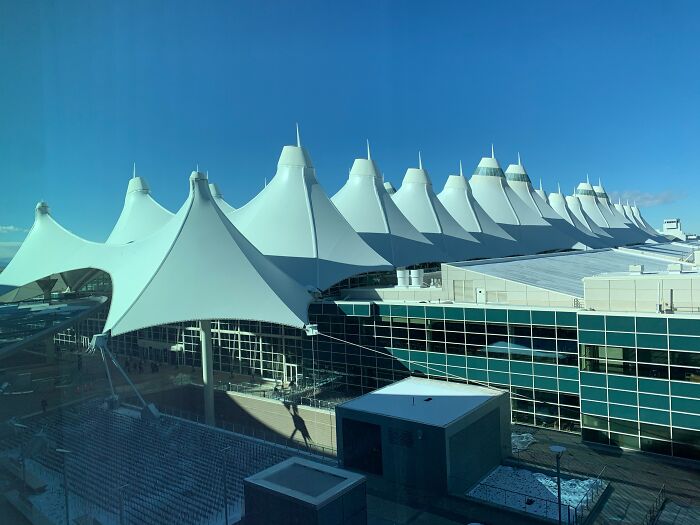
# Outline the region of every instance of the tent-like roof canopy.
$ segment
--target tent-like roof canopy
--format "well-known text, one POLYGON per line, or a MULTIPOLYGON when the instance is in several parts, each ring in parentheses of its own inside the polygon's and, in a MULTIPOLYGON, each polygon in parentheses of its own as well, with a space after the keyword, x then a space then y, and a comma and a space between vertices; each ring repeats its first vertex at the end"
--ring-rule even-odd
POLYGON ((645 242, 650 236, 641 230, 632 222, 627 219, 624 215, 619 213, 612 204, 600 180, 599 184, 593 186, 597 199, 604 214, 610 224, 614 224, 619 228, 624 228, 629 229, 629 238, 637 242, 645 242))
POLYGON ((230 205, 224 200, 223 195, 221 191, 216 183, 210 183, 209 185, 211 193, 216 203, 225 214, 235 211, 235 208, 230 205))
POLYGON ((149 186, 144 178, 137 176, 134 167, 134 175, 129 181, 122 211, 113 229, 106 242, 110 244, 124 244, 141 239, 156 231, 172 218, 173 214, 164 208, 151 197, 149 186))
POLYGON ((594 188, 588 180, 585 182, 581 182, 576 188, 575 195, 579 200, 583 210, 595 223, 600 228, 607 232, 615 241, 617 245, 625 245, 640 242, 637 235, 633 232, 617 217, 611 214, 598 197, 594 188))
POLYGON ((106 271, 112 279, 112 302, 104 330, 116 335, 150 326, 192 320, 221 319, 252 319, 302 327, 306 321, 311 297, 306 288, 291 278, 255 249, 227 219, 215 203, 204 173, 192 172, 189 197, 172 219, 146 238, 121 245, 93 243, 78 237, 61 227, 51 216, 47 204, 41 203, 37 206, 34 225, 16 255, 0 276, 0 285, 21 286, 55 274, 88 268, 106 271))
POLYGON ((407 170, 400 188, 392 197, 399 209, 415 227, 433 243, 447 253, 451 260, 461 260, 484 256, 488 251, 488 247, 480 246, 477 240, 469 233, 461 227, 445 208, 434 192, 428 172, 423 168, 422 161, 419 154, 419 167, 407 170))
POLYGON ((397 192, 396 191, 396 190, 391 182, 387 181, 385 182, 384 183, 384 187, 389 194, 392 195, 397 192))
POLYGON ((517 253, 517 247, 513 238, 490 217, 473 197, 470 186, 463 175, 462 166, 460 162, 460 175, 449 175, 442 192, 438 194, 438 199, 461 227, 473 235, 484 247, 490 256, 503 256, 517 253))
POLYGON ((492 151, 492 157, 482 157, 469 182, 474 198, 492 219, 518 242, 518 253, 537 253, 546 251, 570 248, 575 243, 570 239, 555 233, 550 236, 551 225, 523 201, 508 184, 501 168, 492 151), (548 234, 543 233, 546 228, 548 234))
POLYGON ((643 226, 644 231, 648 232, 650 235, 659 236, 659 233, 646 221, 642 215, 640 209, 635 205, 630 207, 632 215, 637 219, 637 223, 643 226))
POLYGON ((548 235, 558 236, 562 247, 571 248, 602 247, 593 234, 584 232, 575 228, 556 212, 548 203, 546 199, 542 199, 535 191, 525 168, 518 154, 518 163, 509 165, 505 173, 507 184, 524 203, 541 218, 552 226, 552 231, 548 235))
POLYGON ((368 147, 368 159, 355 159, 346 183, 331 199, 333 203, 358 234, 378 253, 397 267, 406 266, 419 263, 445 261, 445 254, 416 229, 400 211, 383 185, 376 163, 371 158, 368 147))
POLYGON ((277 173, 263 190, 247 204, 227 215, 237 228, 264 254, 272 258, 276 264, 299 282, 324 290, 348 277, 365 272, 391 269, 391 264, 371 248, 354 230, 330 200, 318 182, 311 159, 306 149, 298 146, 284 146, 278 162, 277 173))

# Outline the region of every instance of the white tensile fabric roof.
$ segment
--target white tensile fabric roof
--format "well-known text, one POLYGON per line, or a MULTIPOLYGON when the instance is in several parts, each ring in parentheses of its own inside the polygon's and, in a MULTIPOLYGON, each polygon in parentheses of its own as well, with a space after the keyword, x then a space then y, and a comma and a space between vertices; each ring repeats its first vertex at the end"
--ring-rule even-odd
POLYGON ((164 208, 151 197, 147 182, 142 177, 136 176, 134 170, 134 175, 129 181, 122 211, 113 229, 106 242, 110 244, 124 244, 144 238, 159 229, 172 218, 173 214, 164 208))
POLYGON ((397 192, 395 188, 391 182, 387 181, 388 182, 384 182, 384 187, 389 194, 392 195, 397 192))
POLYGON ((276 174, 263 190, 247 204, 228 215, 233 224, 264 254, 270 257, 282 269, 301 283, 323 290, 344 279, 365 272, 391 269, 391 264, 374 251, 353 229, 330 200, 318 182, 312 162, 306 150, 300 146, 284 146, 279 160, 276 174))
POLYGON ((585 233, 577 229, 562 217, 549 205, 547 201, 535 192, 528 174, 518 155, 518 164, 509 165, 505 173, 507 183, 520 199, 546 222, 550 224, 556 232, 569 240, 561 240, 569 245, 564 244, 565 247, 576 248, 596 248, 604 246, 592 233, 585 233))
POLYGON ((634 205, 630 207, 632 214, 637 220, 640 225, 644 227, 644 230, 648 232, 651 235, 660 235, 644 218, 641 214, 641 212, 637 206, 634 205))
POLYGON ((609 212, 604 209, 592 185, 588 181, 578 184, 575 190, 575 195, 581 203, 581 207, 588 217, 600 228, 607 232, 615 241, 616 245, 625 245, 640 242, 634 234, 621 220, 611 217, 609 212))
POLYGON ((473 236, 461 227, 445 208, 435 194, 429 175, 422 165, 422 161, 419 156, 419 167, 407 169, 401 186, 392 197, 399 209, 420 233, 426 236, 431 242, 447 253, 451 260, 460 260, 482 256, 488 253, 488 247, 481 246, 473 236))
POLYGON ((104 330, 116 335, 146 327, 184 321, 214 319, 253 319, 300 327, 305 324, 311 296, 306 289, 283 272, 252 246, 226 218, 214 201, 205 175, 194 171, 190 177, 190 191, 188 199, 171 220, 146 238, 120 245, 89 242, 67 231, 53 220, 45 203, 38 203, 34 224, 22 246, 8 266, 0 275, 0 285, 21 286, 47 276, 80 269, 91 268, 106 271, 112 279, 112 302, 104 330))
POLYGON ((518 253, 533 253, 570 248, 576 243, 571 239, 561 234, 557 235, 554 228, 520 198, 507 183, 503 172, 492 151, 492 156, 482 158, 469 182, 474 197, 487 214, 514 238, 518 244, 518 253))
POLYGON ((610 225, 614 222, 619 226, 620 224, 630 230, 629 234, 631 238, 638 242, 642 243, 649 239, 649 235, 645 232, 639 229, 636 224, 628 220, 624 215, 619 213, 612 204, 605 190, 599 181, 599 184, 593 187, 596 194, 596 197, 610 225), (613 221, 611 221, 609 217, 613 217, 613 221))
POLYGON ((558 188, 557 192, 550 193, 548 197, 548 202, 551 207, 555 211, 568 222, 579 230, 588 235, 594 235, 599 243, 604 247, 609 247, 615 243, 608 234, 598 227, 590 219, 586 217, 581 208, 580 203, 575 197, 571 197, 573 201, 569 202, 570 197, 565 197, 558 188), (572 206, 575 207, 576 211, 572 210, 572 206))
POLYGON ((461 227, 473 235, 492 256, 500 256, 511 255, 517 252, 517 246, 513 238, 490 217, 473 197, 470 187, 463 174, 460 162, 460 175, 449 175, 442 192, 438 193, 438 199, 461 227))
POLYGON ((604 240, 611 247, 619 245, 619 243, 607 232, 600 227, 583 209, 580 199, 575 195, 566 195, 565 198, 568 209, 578 220, 590 230, 600 239, 604 240))
POLYGON ((235 211, 235 208, 230 205, 224 200, 223 195, 217 184, 213 183, 209 184, 210 191, 216 203, 225 214, 235 211))
POLYGON ((379 172, 368 151, 368 159, 356 159, 350 171, 348 181, 331 199, 333 203, 357 233, 378 253, 397 267, 428 262, 444 261, 446 256, 412 225, 400 211, 383 185, 379 172))

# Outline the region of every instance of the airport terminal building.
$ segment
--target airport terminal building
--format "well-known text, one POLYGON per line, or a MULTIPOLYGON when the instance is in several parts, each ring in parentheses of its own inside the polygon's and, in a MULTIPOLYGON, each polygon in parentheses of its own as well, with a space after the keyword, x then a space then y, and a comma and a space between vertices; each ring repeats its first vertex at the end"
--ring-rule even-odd
POLYGON ((134 175, 129 184, 122 214, 106 243, 90 243, 65 230, 53 219, 45 202, 37 206, 35 224, 14 260, 0 275, 0 291, 7 302, 30 297, 66 298, 66 292, 109 296, 109 301, 98 312, 52 335, 56 347, 87 347, 94 334, 106 334, 116 354, 200 368, 210 389, 214 370, 303 388, 326 407, 388 385, 411 375, 495 387, 509 392, 512 421, 580 434, 587 441, 700 460, 700 280, 696 262, 700 245, 664 239, 646 223, 636 207, 611 203, 602 186, 583 181, 571 196, 534 189, 520 159, 503 173, 494 155, 483 158, 468 181, 461 172, 451 176, 438 195, 423 164, 409 169, 398 192, 388 191, 368 148, 367 159, 355 159, 346 185, 331 199, 322 191, 307 151, 299 143, 283 148, 276 175, 257 197, 235 210, 202 172, 191 173, 187 200, 175 215, 157 204, 144 180, 134 175))

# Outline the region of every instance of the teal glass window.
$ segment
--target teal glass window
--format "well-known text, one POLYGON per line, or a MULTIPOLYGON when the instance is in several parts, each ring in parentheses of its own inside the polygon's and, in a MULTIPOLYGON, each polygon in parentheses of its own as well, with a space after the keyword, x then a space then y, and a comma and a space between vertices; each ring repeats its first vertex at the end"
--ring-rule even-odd
POLYGON ((627 347, 634 347, 636 344, 635 338, 635 334, 631 333, 607 332, 606 336, 608 345, 622 346, 627 347))
POLYGON ((390 316, 391 314, 391 306, 387 304, 380 304, 378 305, 379 309, 379 315, 382 316, 390 316))
POLYGON ((427 357, 428 363, 435 364, 440 364, 444 365, 446 362, 446 357, 444 353, 428 352, 427 353, 427 357))
POLYGON ((477 357, 467 356, 467 367, 470 369, 474 368, 475 369, 480 369, 485 370, 487 367, 487 359, 482 357, 477 357))
POLYGON ((667 320, 663 317, 636 317, 636 332, 641 333, 667 334, 667 320))
POLYGON ((606 375, 602 373, 595 373, 585 372, 581 371, 580 374, 580 380, 582 385, 602 387, 607 387, 606 375))
POLYGON ((668 323, 669 333, 679 335, 700 336, 700 320, 692 319, 687 319, 669 318, 668 323))
POLYGON ((488 358, 488 369, 493 370, 507 372, 509 371, 509 361, 500 359, 494 359, 488 358))
POLYGON ((354 312, 352 304, 342 303, 337 305, 339 306, 339 307, 342 312, 347 315, 353 315, 354 312))
POLYGON ((605 388, 592 387, 581 385, 581 398, 583 399, 603 402, 607 402, 607 392, 605 388))
POLYGON ((354 315, 357 316, 362 316, 366 317, 370 316, 370 305, 368 304, 355 304, 354 307, 354 315))
POLYGON ((639 419, 644 422, 661 425, 670 425, 670 413, 667 411, 656 410, 645 408, 639 408, 639 419))
POLYGON ((581 413, 589 414, 606 417, 608 416, 608 405, 605 403, 586 400, 582 399, 581 402, 581 413))
POLYGON ((415 351, 411 351, 410 354, 410 360, 413 362, 420 362, 422 363, 427 362, 427 352, 415 351))
POLYGON ((606 316, 606 328, 608 331, 627 332, 635 333, 635 318, 626 316, 606 316))
POLYGON ((468 321, 485 321, 485 313, 484 309, 478 308, 466 308, 465 311, 465 319, 468 321))
POLYGON ((558 326, 573 327, 577 327, 577 314, 574 312, 556 312, 556 323, 558 326))
POLYGON ((579 371, 578 367, 558 366, 558 375, 560 379, 569 379, 578 381, 579 377, 579 371))
POLYGON ((599 315, 578 315, 578 325, 579 329, 592 330, 605 330, 605 324, 604 317, 599 315))
POLYGON ((447 372, 451 378, 467 379, 467 373, 466 368, 462 367, 455 366, 451 366, 447 365, 447 372))
POLYGON ((486 309, 485 311, 486 321, 494 322, 498 322, 507 323, 507 310, 503 309, 486 309))
POLYGON ((682 427, 691 429, 696 430, 700 430, 700 415, 696 415, 677 413, 673 412, 672 415, 672 423, 673 427, 682 427))
POLYGON ((628 391, 620 390, 608 389, 608 400, 612 403, 630 405, 637 406, 637 393, 628 391))
POLYGON ((538 363, 534 363, 533 368, 533 374, 540 376, 552 377, 557 378, 557 367, 553 365, 550 365, 538 363))
POLYGON ((669 346, 670 348, 679 350, 696 351, 700 352, 700 337, 678 336, 669 336, 669 346))
POLYGON ((667 336, 663 335, 656 335, 637 333, 637 346, 639 347, 661 349, 668 349, 668 341, 667 336))
POLYGON ((559 391, 564 393, 579 394, 579 385, 578 381, 565 379, 558 379, 559 387, 559 391))
POLYGON ((464 320, 464 309, 455 307, 445 307, 445 319, 450 320, 460 320, 460 321, 464 320))
POLYGON ((423 306, 408 306, 407 309, 407 317, 421 318, 425 318, 425 307, 423 306))
POLYGON ((488 376, 486 370, 481 370, 469 368, 468 371, 468 377, 470 381, 477 381, 486 383, 488 380, 488 376))
POLYGON ((609 388, 621 389, 633 391, 637 391, 637 381, 636 377, 632 377, 624 375, 608 374, 608 384, 609 388))
POLYGON ((664 380, 658 380, 642 378, 638 378, 638 387, 640 392, 644 392, 668 395, 669 389, 669 382, 664 380))
POLYGON ((543 325, 556 325, 555 314, 553 311, 532 311, 531 314, 532 320, 532 324, 543 325))
POLYGON ((533 371, 533 367, 531 363, 520 361, 513 360, 510 364, 510 368, 511 372, 516 373, 527 374, 532 375, 533 371))
POLYGON ((668 410, 669 408, 669 396, 640 393, 639 396, 639 403, 640 407, 651 408, 655 409, 668 410))
POLYGON ((671 381, 671 394, 675 396, 691 397, 693 398, 700 399, 700 383, 680 382, 675 381, 671 381))
POLYGON ((677 412, 677 411, 690 413, 700 415, 700 399, 681 398, 673 397, 671 399, 671 405, 672 411, 677 412))
POLYGON ((601 331, 579 330, 579 334, 578 338, 580 344, 592 344, 605 345, 605 333, 601 331))
POLYGON ((444 307, 427 306, 426 309, 426 317, 432 319, 444 319, 444 307))
POLYGON ((404 349, 401 349, 389 348, 390 353, 397 359, 404 361, 408 361, 409 359, 409 351, 404 349))
POLYGON ((609 416, 612 418, 617 418, 633 420, 637 421, 638 417, 638 411, 636 407, 632 407, 610 403, 609 406, 609 416))
POLYGON ((534 387, 538 389, 542 389, 554 391, 557 391, 557 380, 554 378, 542 377, 534 376, 534 387))
POLYGON ((510 381, 513 386, 517 386, 521 387, 532 388, 533 384, 533 377, 530 375, 526 375, 511 373, 510 377, 510 381))
POLYGON ((394 316, 403 317, 407 317, 407 307, 404 305, 391 305, 391 315, 394 316))
POLYGON ((530 311, 528 310, 508 310, 508 323, 530 324, 531 320, 530 311))
POLYGON ((466 367, 466 357, 458 355, 452 355, 448 354, 446 357, 446 363, 451 366, 462 367, 466 367))
POLYGON ((507 385, 509 384, 509 374, 502 372, 493 371, 489 371, 488 375, 489 379, 489 383, 493 383, 507 385))

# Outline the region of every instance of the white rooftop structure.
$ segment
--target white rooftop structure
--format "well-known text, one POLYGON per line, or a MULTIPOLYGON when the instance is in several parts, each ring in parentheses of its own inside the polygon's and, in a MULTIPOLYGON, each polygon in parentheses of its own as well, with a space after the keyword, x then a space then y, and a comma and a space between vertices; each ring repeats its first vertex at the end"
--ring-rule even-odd
POLYGON ((476 200, 486 213, 518 242, 518 253, 533 253, 570 248, 575 244, 573 240, 561 234, 555 233, 549 223, 523 201, 508 184, 504 174, 495 156, 492 148, 491 157, 482 158, 469 182, 473 194, 476 200))
POLYGON ((397 192, 396 191, 396 190, 391 182, 387 181, 383 183, 384 187, 389 194, 392 195, 397 192))
POLYGON ((214 199, 216 203, 225 214, 228 214, 236 210, 233 207, 224 200, 223 195, 217 184, 213 183, 209 184, 211 194, 214 199))
POLYGON ((409 377, 341 404, 345 408, 400 419, 432 426, 445 427, 454 421, 477 409, 486 402, 503 394, 500 390, 469 384, 439 381, 416 377, 409 377))
POLYGON ((205 174, 192 172, 189 182, 189 197, 172 219, 146 238, 121 245, 95 243, 84 240, 61 227, 50 215, 48 205, 42 202, 37 205, 34 224, 15 257, 0 275, 0 286, 21 286, 52 275, 89 268, 102 270, 110 275, 112 282, 112 300, 104 331, 116 335, 146 327, 185 321, 217 319, 253 319, 300 327, 305 324, 311 297, 306 288, 292 279, 252 246, 224 215, 214 201, 205 174))
POLYGON ((509 165, 505 173, 507 184, 526 205, 553 228, 552 235, 561 235, 564 247, 583 249, 590 247, 599 247, 603 246, 592 233, 587 233, 579 230, 569 223, 548 204, 547 200, 535 192, 528 174, 518 154, 518 163, 509 165))
POLYGON ((435 245, 442 249, 453 260, 461 260, 482 256, 488 253, 488 247, 484 247, 452 217, 440 201, 435 193, 428 173, 423 167, 421 158, 419 153, 419 167, 407 170, 400 188, 392 197, 399 209, 415 227, 435 245))
POLYGON ((502 256, 517 253, 517 246, 512 237, 488 215, 474 198, 467 180, 463 175, 461 161, 459 175, 449 175, 442 192, 438 194, 438 198, 445 208, 461 227, 470 233, 484 246, 491 256, 502 256))
POLYGON ((642 227, 643 227, 644 231, 648 232, 651 234, 658 234, 654 228, 647 222, 641 214, 641 212, 637 206, 634 205, 630 207, 633 217, 637 219, 637 223, 642 227))
POLYGON ((394 266, 399 267, 420 263, 445 261, 446 255, 419 232, 400 211, 383 185, 376 163, 372 160, 368 146, 368 159, 355 159, 347 182, 331 199, 333 203, 353 228, 372 248, 394 266))
POLYGON ((628 219, 614 207, 600 181, 597 185, 593 186, 596 196, 609 224, 615 223, 620 227, 630 229, 629 236, 638 242, 644 242, 649 239, 649 235, 645 232, 639 229, 636 224, 628 219))
POLYGON ((296 146, 284 146, 279 160, 276 174, 263 190, 246 205, 227 215, 233 224, 264 254, 270 257, 281 268, 301 283, 323 290, 348 277, 365 272, 391 269, 391 264, 371 248, 355 231, 330 200, 318 182, 311 159, 307 151, 298 142, 296 146))
POLYGON ((133 175, 129 181, 122 211, 113 229, 106 242, 110 244, 124 244, 141 239, 155 232, 172 218, 173 214, 158 203, 151 197, 149 187, 145 179, 136 175, 136 169, 134 164, 133 175))
MULTIPOLYGON (((628 272, 631 265, 643 265, 647 272, 666 272, 669 260, 655 256, 653 252, 645 252, 643 248, 639 250, 625 248, 623 249, 607 249, 559 253, 480 261, 454 263, 449 265, 470 270, 496 278, 504 279, 580 298, 584 297, 583 278, 607 273, 628 272)), ((688 269, 692 266, 688 264, 683 266, 688 269)))

